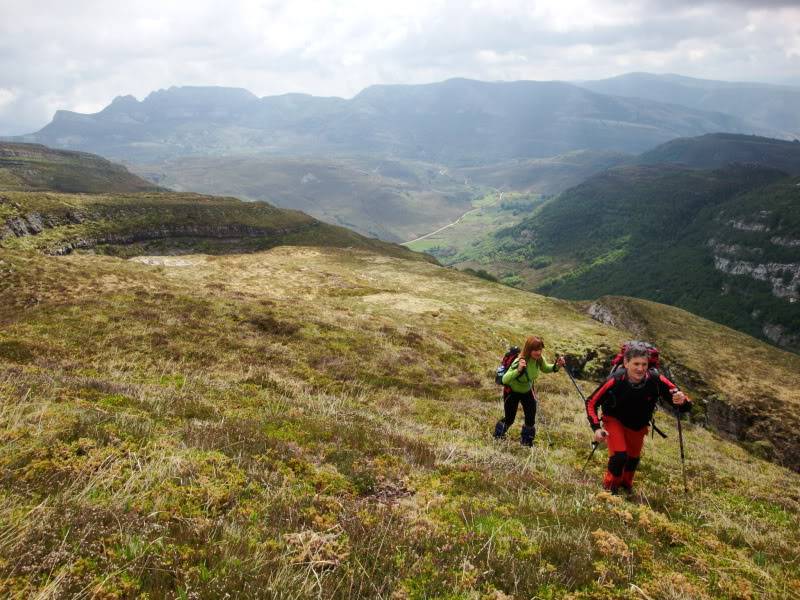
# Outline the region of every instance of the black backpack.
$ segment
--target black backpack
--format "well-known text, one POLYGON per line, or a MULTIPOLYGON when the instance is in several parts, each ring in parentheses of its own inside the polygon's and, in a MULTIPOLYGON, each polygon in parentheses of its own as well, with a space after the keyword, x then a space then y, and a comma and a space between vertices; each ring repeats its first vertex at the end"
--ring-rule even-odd
POLYGON ((520 348, 512 345, 502 358, 500 365, 497 367, 495 379, 496 384, 503 385, 502 379, 504 375, 517 356, 520 354, 520 348))

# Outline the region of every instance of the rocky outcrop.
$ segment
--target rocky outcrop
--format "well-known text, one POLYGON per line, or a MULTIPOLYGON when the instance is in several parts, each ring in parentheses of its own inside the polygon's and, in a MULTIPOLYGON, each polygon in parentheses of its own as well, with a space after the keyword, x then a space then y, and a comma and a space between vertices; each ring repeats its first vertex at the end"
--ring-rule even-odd
POLYGON ((791 248, 796 248, 800 247, 800 239, 795 239, 784 237, 775 236, 770 238, 770 242, 774 244, 774 245, 791 248))
POLYGON ((84 218, 81 214, 76 211, 69 211, 60 215, 43 215, 34 212, 23 216, 12 217, 8 218, 0 228, 0 241, 7 237, 23 237, 31 235, 37 235, 46 229, 72 224, 79 224, 83 222, 84 218))
POLYGON ((130 245, 135 243, 159 240, 180 239, 200 239, 233 240, 248 238, 278 239, 288 234, 302 232, 316 225, 316 222, 294 228, 283 228, 269 229, 237 224, 213 226, 181 225, 166 225, 121 233, 110 233, 105 235, 89 238, 78 238, 47 249, 47 253, 53 255, 66 255, 77 249, 88 249, 103 245, 130 245))
POLYGON ((785 327, 777 324, 765 323, 762 327, 762 332, 767 339, 779 346, 787 348, 796 348, 800 347, 800 336, 788 333, 785 327))
POLYGON ((780 403, 773 398, 767 397, 752 400, 745 404, 735 404, 719 395, 711 395, 706 398, 706 413, 707 425, 712 429, 742 443, 750 450, 772 461, 783 465, 796 471, 800 471, 800 446, 796 434, 800 420, 797 416, 778 409, 780 403))
POLYGON ((621 298, 602 297, 593 302, 586 308, 586 312, 594 319, 604 324, 629 331, 637 337, 642 338, 647 338, 647 329, 645 319, 644 320, 633 305, 631 305, 621 298))
MULTIPOLYGON (((229 240, 252 238, 277 239, 292 233, 300 233, 318 225, 318 222, 311 222, 292 228, 266 228, 236 223, 215 225, 179 224, 167 224, 102 234, 97 236, 68 238, 57 244, 46 248, 45 252, 52 255, 66 255, 77 249, 88 249, 103 245, 128 245, 140 242, 183 238, 229 240)), ((44 215, 37 213, 8 218, 0 228, 0 241, 8 237, 21 237, 38 235, 47 229, 82 223, 87 217, 76 211, 69 211, 58 215, 44 215)))
POLYGON ((724 273, 734 275, 744 275, 752 278, 770 283, 772 287, 772 293, 778 297, 796 300, 800 295, 800 263, 766 263, 762 264, 728 258, 722 256, 714 255, 714 264, 716 269, 724 273))

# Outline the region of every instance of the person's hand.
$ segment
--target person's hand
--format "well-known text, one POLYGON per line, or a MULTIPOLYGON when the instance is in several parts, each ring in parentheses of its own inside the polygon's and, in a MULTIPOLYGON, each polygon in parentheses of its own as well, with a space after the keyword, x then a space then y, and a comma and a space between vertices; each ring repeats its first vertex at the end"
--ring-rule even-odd
POLYGON ((598 443, 606 443, 606 438, 608 437, 608 433, 605 429, 601 428, 596 430, 594 434, 595 441, 598 443))
POLYGON ((556 360, 556 365, 560 367, 565 367, 566 363, 566 362, 563 356, 558 356, 556 360))
POLYGON ((518 363, 518 371, 520 372, 524 371, 527 365, 526 359, 522 358, 521 358, 518 363))
POLYGON ((688 401, 687 396, 681 391, 676 391, 672 396, 672 401, 674 404, 679 406, 683 404, 688 401))

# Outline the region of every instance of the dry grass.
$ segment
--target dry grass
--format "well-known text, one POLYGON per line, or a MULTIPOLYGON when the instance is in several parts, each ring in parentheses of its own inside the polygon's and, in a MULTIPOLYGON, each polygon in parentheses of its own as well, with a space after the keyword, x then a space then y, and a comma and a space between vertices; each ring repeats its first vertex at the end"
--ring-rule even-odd
POLYGON ((800 478, 692 425, 685 428, 690 496, 684 498, 674 427, 662 416, 670 440, 648 440, 633 502, 599 492, 604 459, 599 453, 583 475, 589 436, 580 401, 565 374, 543 376, 536 446, 523 450, 513 438, 497 443, 489 434, 502 409, 491 372, 505 345, 535 331, 546 339, 549 350, 581 354, 591 348, 617 346, 627 335, 590 320, 568 304, 498 286, 434 266, 348 250, 278 248, 249 256, 182 257, 187 262, 150 264, 89 256, 54 258, 7 252, 1 256, 4 278, 0 288, 0 490, 0 594, 7 597, 362 598, 605 598, 790 597, 800 592, 800 478))

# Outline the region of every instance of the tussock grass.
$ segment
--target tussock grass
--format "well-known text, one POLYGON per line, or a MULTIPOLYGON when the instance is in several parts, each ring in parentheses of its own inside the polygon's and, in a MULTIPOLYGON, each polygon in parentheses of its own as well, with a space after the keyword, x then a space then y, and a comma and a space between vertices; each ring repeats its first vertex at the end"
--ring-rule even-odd
POLYGON ((186 257, 191 266, 162 266, 95 256, 46 257, 6 251, 1 258, 12 279, 0 284, 0 429, 0 592, 5 597, 364 598, 722 598, 791 597, 800 593, 800 483, 796 474, 764 461, 695 425, 685 425, 690 496, 684 498, 674 425, 662 415, 670 440, 647 440, 636 495, 630 500, 600 492, 605 459, 600 451, 582 474, 590 440, 580 400, 564 373, 542 376, 537 441, 531 450, 518 445, 519 423, 502 442, 489 435, 502 410, 492 371, 505 346, 534 331, 546 338, 548 354, 615 346, 628 335, 587 319, 569 304, 501 287, 438 267, 354 251, 280 248, 250 256, 186 257))

